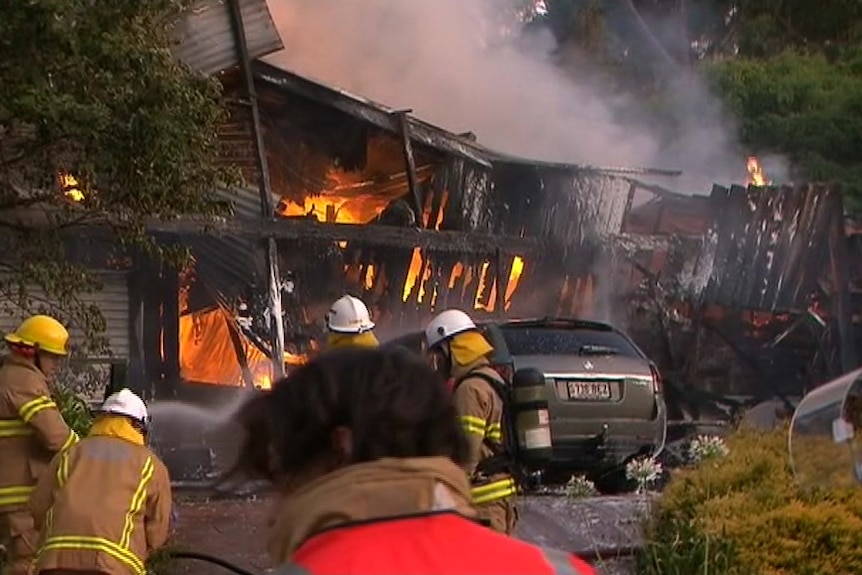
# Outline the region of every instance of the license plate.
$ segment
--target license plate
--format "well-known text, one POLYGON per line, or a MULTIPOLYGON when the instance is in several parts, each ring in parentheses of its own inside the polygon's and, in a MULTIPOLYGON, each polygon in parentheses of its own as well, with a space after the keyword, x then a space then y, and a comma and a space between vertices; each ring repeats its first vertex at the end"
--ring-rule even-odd
POLYGON ((569 398, 573 400, 607 400, 611 399, 611 393, 610 384, 606 382, 567 382, 568 392, 569 398))

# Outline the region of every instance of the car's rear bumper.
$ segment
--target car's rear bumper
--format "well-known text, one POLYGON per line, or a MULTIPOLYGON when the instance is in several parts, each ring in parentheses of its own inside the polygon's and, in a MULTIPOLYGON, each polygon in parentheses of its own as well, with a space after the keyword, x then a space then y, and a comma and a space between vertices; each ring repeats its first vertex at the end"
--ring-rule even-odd
POLYGON ((615 466, 634 456, 647 455, 658 455, 664 448, 666 433, 666 417, 663 412, 656 419, 647 421, 641 420, 614 420, 603 423, 608 427, 603 428, 601 423, 592 422, 596 432, 553 438, 553 450, 549 466, 581 471, 588 471, 615 466))

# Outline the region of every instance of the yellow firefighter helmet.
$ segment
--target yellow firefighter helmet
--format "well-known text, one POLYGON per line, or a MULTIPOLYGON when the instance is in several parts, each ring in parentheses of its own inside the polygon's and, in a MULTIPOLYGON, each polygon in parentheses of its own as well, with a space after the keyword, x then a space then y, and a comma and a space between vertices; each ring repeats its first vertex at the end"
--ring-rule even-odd
POLYGON ((69 338, 69 334, 65 327, 57 320, 49 316, 43 315, 35 315, 24 320, 14 332, 6 335, 5 340, 10 343, 36 347, 42 351, 57 355, 64 356, 68 354, 67 346, 69 338))

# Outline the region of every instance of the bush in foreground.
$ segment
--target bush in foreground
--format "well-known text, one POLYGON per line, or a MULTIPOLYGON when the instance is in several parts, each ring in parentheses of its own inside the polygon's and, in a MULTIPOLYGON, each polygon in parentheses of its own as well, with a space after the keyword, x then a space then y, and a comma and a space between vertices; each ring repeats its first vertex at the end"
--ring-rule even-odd
POLYGON ((794 479, 788 458, 786 433, 782 431, 767 434, 742 430, 728 440, 727 456, 705 460, 694 468, 676 471, 666 490, 652 508, 646 532, 647 544, 638 560, 639 572, 645 575, 846 575, 862 573, 862 487, 802 490, 794 479))

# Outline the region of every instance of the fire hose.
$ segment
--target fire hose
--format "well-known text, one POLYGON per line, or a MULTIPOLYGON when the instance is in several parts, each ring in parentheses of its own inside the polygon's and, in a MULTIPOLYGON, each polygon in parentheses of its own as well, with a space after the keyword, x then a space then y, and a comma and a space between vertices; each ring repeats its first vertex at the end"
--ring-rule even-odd
POLYGON ((176 550, 170 551, 168 555, 172 559, 188 559, 201 561, 219 566, 224 569, 235 573, 239 575, 260 575, 259 573, 255 573, 244 569, 220 558, 205 554, 196 552, 176 550))

